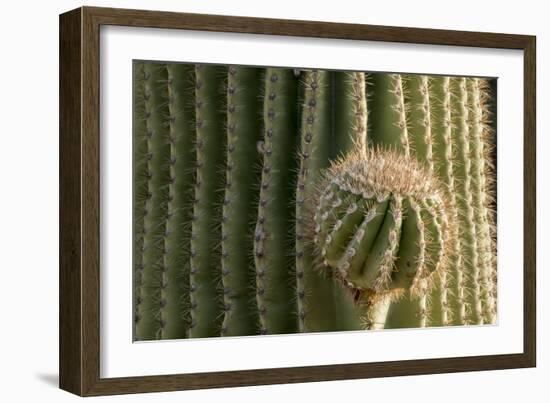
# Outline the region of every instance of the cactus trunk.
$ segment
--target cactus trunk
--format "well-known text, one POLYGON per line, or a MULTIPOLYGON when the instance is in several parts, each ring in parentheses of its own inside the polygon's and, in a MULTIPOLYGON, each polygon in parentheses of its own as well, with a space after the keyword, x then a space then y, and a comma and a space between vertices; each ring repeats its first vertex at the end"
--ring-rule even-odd
POLYGON ((494 161, 494 82, 489 79, 416 75, 146 62, 136 61, 133 67, 133 273, 134 340, 148 340, 438 326, 496 323, 496 277, 494 161))

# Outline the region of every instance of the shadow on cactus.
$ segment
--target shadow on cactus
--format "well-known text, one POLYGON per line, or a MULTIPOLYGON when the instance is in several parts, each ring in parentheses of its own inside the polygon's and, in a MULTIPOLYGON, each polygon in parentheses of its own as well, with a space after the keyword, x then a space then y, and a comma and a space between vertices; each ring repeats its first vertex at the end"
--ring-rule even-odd
POLYGON ((495 145, 496 80, 487 78, 286 69, 135 61, 133 67, 133 273, 134 341, 147 340, 444 326, 496 323, 495 145))

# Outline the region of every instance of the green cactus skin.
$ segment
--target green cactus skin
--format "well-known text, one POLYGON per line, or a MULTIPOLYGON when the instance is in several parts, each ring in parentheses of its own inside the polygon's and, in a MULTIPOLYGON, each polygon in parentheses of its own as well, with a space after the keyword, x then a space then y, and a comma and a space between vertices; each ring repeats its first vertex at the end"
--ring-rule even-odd
POLYGON ((225 188, 225 177, 220 173, 225 171, 225 156, 223 152, 226 140, 225 125, 226 115, 224 109, 225 99, 220 95, 228 68, 208 65, 197 65, 195 69, 196 158, 196 178, 194 208, 192 223, 190 281, 190 306, 191 320, 189 338, 220 336, 223 318, 223 298, 220 287, 222 274, 220 265, 221 261, 221 229, 223 194, 220 190, 225 188))
POLYGON ((144 215, 149 186, 147 174, 147 166, 148 162, 147 157, 148 151, 146 118, 145 111, 145 99, 144 95, 145 91, 145 74, 143 62, 133 62, 133 181, 134 185, 133 190, 133 281, 134 317, 133 340, 137 340, 137 325, 140 320, 140 305, 143 299, 142 290, 143 285, 142 281, 143 261, 144 233, 144 215))
POLYGON ((365 87, 365 74, 358 72, 333 72, 332 79, 334 110, 334 148, 337 152, 332 158, 344 155, 347 152, 359 148, 366 149, 367 139, 367 109, 365 87))
POLYGON ((470 309, 467 313, 465 324, 483 324, 481 298, 479 261, 473 203, 472 186, 472 162, 470 156, 470 144, 469 139, 470 135, 468 97, 465 78, 451 78, 451 90, 454 95, 452 100, 454 113, 453 120, 453 136, 454 146, 457 150, 456 159, 457 163, 453 166, 455 178, 455 190, 457 194, 457 201, 460 212, 459 221, 462 252, 464 257, 467 276, 465 276, 466 288, 471 291, 466 296, 470 309))
POLYGON ((258 96, 262 83, 261 69, 253 68, 230 66, 228 72, 227 97, 227 160, 225 194, 222 222, 222 275, 225 314, 221 332, 222 336, 234 336, 256 334, 258 327, 258 311, 255 299, 255 275, 254 260, 250 252, 253 246, 254 221, 256 217, 259 194, 258 184, 260 177, 260 156, 256 149, 256 145, 260 139, 261 129, 261 100, 258 96))
POLYGON ((295 159, 297 144, 297 97, 298 81, 291 69, 267 68, 265 78, 264 109, 264 139, 258 147, 263 156, 263 163, 259 206, 254 238, 254 254, 257 280, 256 287, 256 296, 260 319, 260 334, 271 334, 292 333, 298 331, 297 308, 295 297, 295 274, 291 257, 295 248, 294 235, 288 231, 293 225, 293 213, 289 206, 289 201, 294 200, 295 192, 291 184, 295 183, 295 159))
POLYGON ((165 239, 166 247, 166 252, 164 256, 164 279, 165 287, 161 288, 164 324, 161 334, 162 339, 179 339, 187 336, 190 320, 189 309, 190 305, 189 294, 189 267, 192 206, 194 183, 194 176, 193 172, 196 162, 194 149, 195 135, 195 129, 192 123, 194 118, 194 93, 193 89, 194 75, 194 66, 182 64, 167 64, 168 78, 167 87, 168 91, 169 123, 169 144, 170 150, 168 190, 165 239))
POLYGON ((166 253, 165 244, 165 224, 167 207, 168 189, 165 185, 169 176, 168 163, 170 156, 168 121, 169 112, 167 102, 168 96, 165 84, 167 80, 167 70, 165 65, 152 63, 145 63, 144 68, 144 83, 145 113, 147 132, 147 162, 148 192, 146 199, 144 215, 143 267, 140 296, 142 300, 139 306, 139 320, 136 326, 136 335, 139 340, 152 340, 161 338, 165 319, 162 290, 165 285, 164 258, 166 253))
POLYGON ((369 109, 369 115, 370 134, 369 138, 375 146, 379 145, 396 149, 401 151, 408 157, 410 153, 409 138, 405 100, 405 94, 406 90, 402 76, 398 74, 389 74, 375 73, 369 75, 369 79, 367 83, 367 89, 370 94, 369 109))
POLYGON ((469 95, 470 122, 471 132, 470 143, 472 166, 473 173, 472 178, 474 207, 478 244, 478 252, 481 269, 481 296, 483 304, 483 316, 485 321, 492 324, 496 323, 495 288, 495 281, 493 275, 495 263, 492 259, 495 255, 491 237, 492 215, 489 207, 492 202, 487 190, 491 185, 488 178, 492 177, 491 172, 491 164, 485 161, 491 161, 490 148, 485 144, 491 144, 485 137, 492 134, 486 122, 488 113, 485 100, 482 93, 488 90, 486 81, 478 78, 469 78, 467 82, 469 95))

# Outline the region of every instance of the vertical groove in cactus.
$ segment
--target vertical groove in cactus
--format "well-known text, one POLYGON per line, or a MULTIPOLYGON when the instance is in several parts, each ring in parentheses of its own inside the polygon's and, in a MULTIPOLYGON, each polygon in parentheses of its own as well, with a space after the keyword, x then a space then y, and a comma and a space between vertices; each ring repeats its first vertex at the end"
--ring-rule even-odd
POLYGON ((168 188, 165 235, 166 249, 164 260, 165 285, 164 290, 164 298, 160 301, 165 310, 162 338, 171 339, 182 338, 187 336, 190 321, 189 310, 190 306, 189 295, 189 272, 191 217, 194 181, 195 154, 193 148, 195 140, 195 133, 193 124, 194 116, 194 93, 193 89, 194 75, 193 66, 181 64, 167 64, 168 75, 167 80, 169 119, 169 136, 168 140, 170 149, 168 188))
POLYGON ((262 82, 261 71, 256 68, 230 66, 228 72, 227 95, 227 151, 226 184, 222 221, 222 277, 225 313, 221 335, 233 336, 255 334, 258 328, 258 311, 255 299, 255 275, 254 260, 250 252, 253 247, 254 221, 256 216, 259 191, 257 184, 259 180, 260 155, 256 150, 256 145, 260 139, 261 129, 261 100, 258 95, 262 82))
POLYGON ((264 139, 257 145, 263 157, 260 197, 254 239, 254 254, 257 280, 256 295, 259 313, 261 334, 291 333, 297 331, 298 327, 295 291, 295 275, 291 258, 295 246, 293 241, 294 235, 288 231, 292 227, 293 215, 288 203, 295 198, 295 192, 292 186, 295 180, 294 158, 297 144, 297 80, 291 69, 268 68, 265 75, 264 106, 263 118, 264 124, 264 139))
POLYGON ((289 69, 146 62, 133 62, 133 339, 144 340, 398 328, 495 323, 497 314, 495 165, 495 79, 289 69))
POLYGON ((472 162, 470 158, 470 146, 469 139, 470 135, 468 97, 465 78, 451 78, 451 89, 454 95, 453 104, 453 110, 455 114, 453 121, 455 129, 453 139, 457 152, 456 156, 457 162, 454 167, 455 171, 455 190, 460 211, 459 219, 462 253, 465 258, 465 264, 468 275, 465 276, 466 286, 471 292, 466 297, 471 308, 467 314, 466 323, 481 324, 483 320, 482 314, 479 263, 477 247, 476 226, 474 216, 472 186, 472 162))
POLYGON ((140 306, 143 300, 143 283, 142 274, 143 270, 144 226, 144 216, 147 197, 149 190, 149 186, 147 174, 147 157, 148 151, 146 118, 145 111, 145 72, 143 63, 134 61, 133 66, 133 179, 134 183, 133 194, 133 231, 134 235, 133 250, 133 289, 134 313, 133 340, 138 339, 137 326, 141 319, 140 312, 140 306))
POLYGON ((190 271, 190 304, 191 320, 189 337, 210 337, 220 335, 223 317, 223 299, 220 287, 221 277, 227 273, 221 273, 220 262, 222 257, 220 251, 223 192, 221 190, 227 186, 223 173, 225 169, 225 155, 222 151, 226 144, 224 101, 221 93, 226 75, 227 68, 208 65, 197 65, 195 69, 196 169, 195 197, 192 224, 190 271))
POLYGON ((153 340, 161 337, 165 319, 165 313, 163 304, 166 281, 164 269, 165 245, 166 203, 168 196, 166 184, 169 175, 168 166, 170 155, 170 149, 168 141, 168 114, 167 101, 168 97, 166 88, 167 72, 165 64, 145 63, 144 68, 144 84, 145 113, 147 144, 147 166, 148 190, 145 203, 144 220, 143 261, 141 302, 139 306, 139 320, 137 324, 137 337, 141 340, 153 340))
POLYGON ((473 172, 472 181, 473 187, 475 216, 478 244, 478 249, 481 271, 481 297, 485 304, 483 312, 483 316, 488 323, 495 323, 496 317, 495 298, 494 294, 495 290, 493 276, 493 268, 494 264, 492 260, 495 253, 491 237, 492 215, 489 208, 491 201, 488 191, 491 185, 489 182, 491 166, 485 161, 491 161, 490 154, 490 147, 486 146, 488 142, 486 137, 491 135, 490 129, 487 125, 487 116, 488 112, 485 99, 482 94, 483 89, 487 90, 487 83, 478 78, 470 78, 468 82, 468 89, 470 96, 471 136, 470 140, 472 153, 471 157, 473 172))

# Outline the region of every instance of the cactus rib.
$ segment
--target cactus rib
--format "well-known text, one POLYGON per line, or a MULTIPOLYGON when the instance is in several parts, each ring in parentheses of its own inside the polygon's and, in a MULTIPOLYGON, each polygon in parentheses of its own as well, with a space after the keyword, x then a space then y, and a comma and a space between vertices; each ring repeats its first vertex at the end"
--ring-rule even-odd
POLYGON ((189 314, 189 277, 190 225, 192 197, 194 185, 193 169, 195 165, 195 157, 193 149, 195 138, 194 128, 192 124, 194 117, 194 93, 192 86, 194 75, 194 69, 192 65, 178 64, 167 64, 168 75, 167 79, 169 116, 169 145, 170 149, 166 227, 165 231, 166 245, 166 251, 164 259, 164 268, 166 280, 166 286, 163 290, 163 298, 161 302, 165 311, 165 325, 162 332, 162 338, 171 339, 187 337, 190 319, 189 314))
POLYGON ((221 277, 229 273, 221 271, 220 265, 221 255, 220 251, 221 231, 219 224, 222 219, 221 209, 223 194, 220 190, 226 186, 224 178, 220 173, 224 168, 226 158, 220 150, 225 144, 223 100, 219 95, 226 73, 226 68, 214 66, 197 65, 195 69, 196 153, 196 175, 194 209, 192 220, 190 283, 190 303, 191 321, 189 333, 190 338, 220 336, 223 317, 222 297, 220 287, 221 277))
POLYGON ((483 320, 479 281, 480 277, 479 262, 477 250, 476 225, 474 218, 472 187, 472 179, 469 136, 470 138, 469 122, 468 95, 465 78, 451 78, 451 87, 454 92, 454 106, 453 111, 457 111, 454 117, 455 126, 454 135, 455 146, 457 150, 457 164, 453 167, 455 171, 455 191, 459 195, 457 199, 460 210, 464 213, 459 216, 462 240, 461 244, 463 256, 466 256, 465 263, 468 274, 465 278, 468 287, 471 291, 471 295, 466 297, 470 300, 470 306, 474 308, 470 310, 467 321, 476 324, 481 324, 483 320))
POLYGON ((264 141, 259 143, 259 149, 263 155, 263 163, 261 181, 260 200, 254 238, 254 253, 257 281, 256 295, 260 319, 260 334, 292 333, 298 329, 296 302, 294 298, 295 276, 292 270, 293 265, 290 259, 294 248, 288 229, 292 224, 293 215, 288 207, 288 200, 294 199, 295 191, 288 185, 294 182, 293 158, 296 146, 297 114, 296 108, 297 100, 297 81, 291 69, 267 68, 265 79, 264 110, 264 141))
POLYGON ((140 320, 137 327, 138 339, 143 340, 152 340, 160 338, 165 324, 163 300, 163 289, 166 285, 164 265, 166 212, 168 193, 165 184, 169 175, 168 166, 170 148, 168 142, 168 126, 167 89, 165 85, 167 81, 167 72, 165 64, 146 63, 144 67, 145 73, 145 109, 147 129, 147 135, 148 161, 146 174, 149 179, 149 188, 146 200, 144 224, 143 289, 143 299, 140 305, 140 320))
POLYGON ((259 179, 259 156, 256 150, 256 144, 259 140, 261 125, 261 103, 257 96, 261 83, 260 70, 253 68, 230 66, 228 72, 227 95, 227 151, 226 188, 223 206, 222 227, 222 272, 226 274, 222 277, 225 313, 221 332, 223 336, 233 336, 254 334, 258 328, 258 313, 255 298, 254 276, 255 274, 254 261, 250 252, 253 246, 253 236, 254 228, 251 224, 257 211, 257 202, 259 191, 255 185, 259 179))

